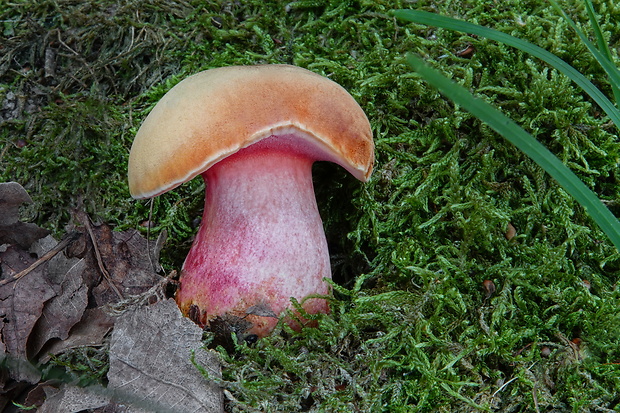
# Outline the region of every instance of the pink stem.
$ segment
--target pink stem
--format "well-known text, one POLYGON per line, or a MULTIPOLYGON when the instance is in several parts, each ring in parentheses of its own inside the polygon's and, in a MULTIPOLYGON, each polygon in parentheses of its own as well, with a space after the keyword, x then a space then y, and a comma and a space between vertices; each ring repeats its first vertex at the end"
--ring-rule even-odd
MULTIPOLYGON (((253 314, 248 315, 246 311, 253 306, 269 309, 277 315, 290 306, 290 296, 300 301, 312 294, 328 295, 331 289, 322 279, 331 277, 328 249, 313 189, 311 169, 315 154, 293 149, 291 145, 272 144, 281 138, 271 137, 229 156, 203 173, 206 184, 206 197, 203 221, 183 267, 177 301, 184 313, 188 314, 193 304, 199 308, 199 321, 204 324, 214 317, 229 314, 246 319, 255 325, 247 333, 264 336, 276 325, 277 318, 253 314)), ((303 308, 309 313, 328 312, 327 300, 313 298, 304 302, 303 308)))

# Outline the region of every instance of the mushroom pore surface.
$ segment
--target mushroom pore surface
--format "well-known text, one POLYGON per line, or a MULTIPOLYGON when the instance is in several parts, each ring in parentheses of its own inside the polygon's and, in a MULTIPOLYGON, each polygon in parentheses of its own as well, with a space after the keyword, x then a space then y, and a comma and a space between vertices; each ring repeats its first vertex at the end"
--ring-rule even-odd
MULTIPOLYGON (((198 314, 199 324, 207 324, 213 317, 228 314, 242 318, 254 324, 246 334, 267 335, 277 322, 277 318, 263 315, 248 314, 248 310, 257 306, 268 310, 277 316, 290 306, 290 297, 296 298, 308 313, 328 312, 327 300, 320 298, 305 298, 312 294, 329 295, 330 289, 323 279, 331 277, 328 249, 314 194, 311 169, 314 161, 321 158, 316 149, 292 132, 282 136, 270 136, 220 161, 202 174, 206 184, 205 206, 202 223, 183 267, 177 301, 185 314, 198 314)), ((291 325, 297 324, 289 319, 291 325)))

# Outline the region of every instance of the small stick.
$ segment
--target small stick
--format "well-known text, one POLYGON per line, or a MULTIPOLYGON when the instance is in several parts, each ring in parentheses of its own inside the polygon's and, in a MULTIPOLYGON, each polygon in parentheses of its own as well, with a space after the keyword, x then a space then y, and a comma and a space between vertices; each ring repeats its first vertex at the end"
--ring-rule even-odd
POLYGON ((2 286, 19 279, 26 275, 34 270, 42 264, 48 261, 61 251, 67 246, 74 241, 80 236, 79 232, 73 232, 64 236, 62 240, 58 242, 58 244, 43 255, 27 268, 14 275, 10 278, 0 281, 0 286, 2 286))
POLYGON ((91 240, 96 258, 98 266, 101 272, 109 285, 115 293, 116 293, 120 300, 123 300, 124 298, 120 291, 113 282, 109 273, 105 267, 100 253, 98 248, 96 239, 92 230, 89 217, 84 214, 81 220, 87 231, 91 240))

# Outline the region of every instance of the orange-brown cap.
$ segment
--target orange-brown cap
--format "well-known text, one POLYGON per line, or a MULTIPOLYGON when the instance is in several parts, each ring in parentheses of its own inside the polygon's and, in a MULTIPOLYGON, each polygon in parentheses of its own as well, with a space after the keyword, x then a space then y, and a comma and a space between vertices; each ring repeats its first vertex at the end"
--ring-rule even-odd
POLYGON ((128 174, 130 192, 134 198, 149 198, 165 192, 191 179, 222 159, 264 138, 293 131, 316 146, 322 160, 328 160, 338 163, 360 180, 366 181, 371 174, 374 161, 374 147, 370 125, 365 114, 349 93, 335 82, 302 68, 286 65, 262 65, 258 66, 233 66, 208 70, 186 78, 164 95, 144 121, 134 140, 129 157, 128 174))

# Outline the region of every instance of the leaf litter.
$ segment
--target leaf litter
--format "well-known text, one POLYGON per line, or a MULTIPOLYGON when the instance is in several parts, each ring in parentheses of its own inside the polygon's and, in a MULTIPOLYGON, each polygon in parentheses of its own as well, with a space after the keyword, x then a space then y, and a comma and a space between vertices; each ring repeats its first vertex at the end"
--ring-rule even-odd
POLYGON ((74 214, 80 225, 73 228, 58 242, 47 231, 35 225, 21 222, 19 218, 19 205, 32 201, 24 189, 16 182, 0 184, 0 411, 17 411, 15 403, 45 412, 77 412, 87 410, 98 412, 184 411, 207 412, 223 411, 222 393, 215 383, 205 380, 203 373, 218 379, 220 372, 218 358, 203 348, 201 329, 181 315, 174 301, 166 298, 166 292, 173 283, 170 277, 160 275, 159 254, 163 241, 149 242, 136 230, 116 231, 106 224, 95 224, 83 213, 74 214), (66 357, 75 351, 94 348, 109 355, 109 368, 102 383, 78 383, 80 378, 49 368, 50 361, 66 357))

